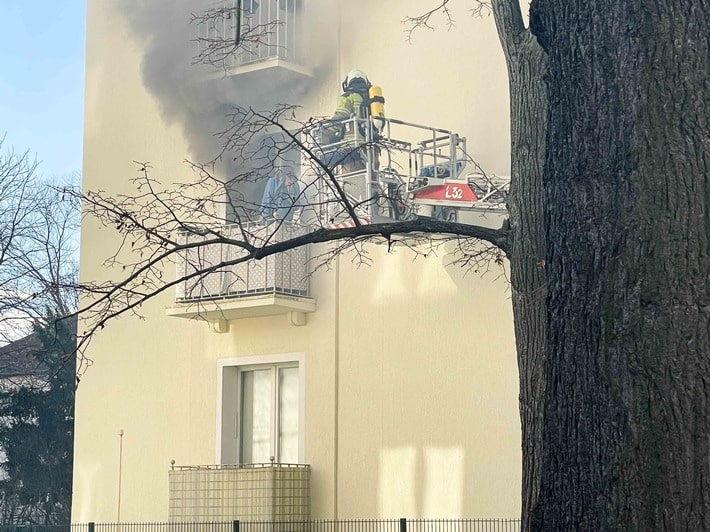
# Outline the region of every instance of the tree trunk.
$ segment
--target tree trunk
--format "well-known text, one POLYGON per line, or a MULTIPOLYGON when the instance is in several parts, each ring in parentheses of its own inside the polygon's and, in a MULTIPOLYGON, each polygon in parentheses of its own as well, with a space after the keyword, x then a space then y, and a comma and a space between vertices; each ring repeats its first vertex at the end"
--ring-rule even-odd
POLYGON ((710 406, 706 381, 710 373, 710 131, 710 52, 709 48, 710 4, 705 0, 597 0, 532 0, 532 29, 549 56, 549 116, 544 188, 547 232, 547 338, 540 494, 534 509, 532 527, 543 530, 710 530, 710 406))
POLYGON ((546 346, 545 317, 546 282, 544 266, 545 248, 545 236, 543 222, 542 179, 545 151, 545 133, 547 114, 547 96, 543 78, 547 64, 544 52, 531 32, 524 27, 518 0, 493 0, 492 5, 496 24, 508 67, 511 107, 511 189, 508 202, 511 244, 508 252, 511 268, 512 300, 520 385, 520 409, 522 436, 522 515, 524 531, 529 529, 529 516, 538 496, 541 466, 541 408, 544 389, 543 363, 546 346))

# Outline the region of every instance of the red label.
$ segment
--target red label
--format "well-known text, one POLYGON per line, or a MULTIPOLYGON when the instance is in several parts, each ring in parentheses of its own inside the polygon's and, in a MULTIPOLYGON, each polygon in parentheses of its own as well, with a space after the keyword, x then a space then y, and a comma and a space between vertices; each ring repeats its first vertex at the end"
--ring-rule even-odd
POLYGON ((477 202, 478 198, 468 185, 460 184, 446 184, 444 185, 428 187, 423 190, 416 193, 416 199, 428 199, 450 201, 454 201, 477 202))

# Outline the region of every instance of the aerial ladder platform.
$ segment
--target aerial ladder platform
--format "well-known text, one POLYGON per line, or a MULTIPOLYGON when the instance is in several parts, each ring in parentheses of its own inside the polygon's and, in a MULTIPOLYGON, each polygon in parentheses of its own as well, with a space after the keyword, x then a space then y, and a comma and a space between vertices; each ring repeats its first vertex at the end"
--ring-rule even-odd
POLYGON ((363 119, 353 117, 341 121, 321 120, 305 130, 306 144, 317 159, 320 167, 328 170, 328 175, 318 181, 317 204, 321 206, 320 215, 325 226, 342 227, 355 224, 342 199, 344 194, 361 224, 410 220, 419 217, 497 228, 501 227, 507 217, 506 202, 510 178, 488 175, 476 164, 466 151, 466 139, 450 131, 384 117, 370 117, 363 119))

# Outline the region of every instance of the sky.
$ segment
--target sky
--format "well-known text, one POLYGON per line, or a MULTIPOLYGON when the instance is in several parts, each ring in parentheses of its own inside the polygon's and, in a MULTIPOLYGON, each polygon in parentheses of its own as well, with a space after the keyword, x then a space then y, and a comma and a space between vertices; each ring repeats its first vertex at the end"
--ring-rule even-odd
POLYGON ((6 135, 4 148, 12 147, 17 152, 27 150, 40 161, 39 174, 49 178, 81 171, 82 155, 85 27, 85 0, 0 0, 0 20, 4 23, 0 35, 0 138, 6 135))

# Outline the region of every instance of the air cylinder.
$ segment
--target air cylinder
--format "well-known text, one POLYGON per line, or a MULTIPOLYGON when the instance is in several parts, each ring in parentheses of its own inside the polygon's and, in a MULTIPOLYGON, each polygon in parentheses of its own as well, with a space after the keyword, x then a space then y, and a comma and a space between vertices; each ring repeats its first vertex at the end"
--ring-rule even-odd
POLYGON ((372 117, 385 117, 384 109, 385 98, 382 95, 382 89, 380 86, 372 85, 369 89, 370 113, 372 117))

